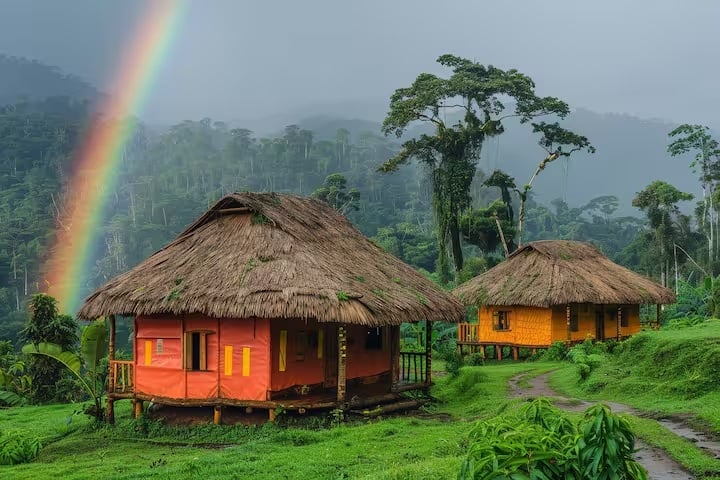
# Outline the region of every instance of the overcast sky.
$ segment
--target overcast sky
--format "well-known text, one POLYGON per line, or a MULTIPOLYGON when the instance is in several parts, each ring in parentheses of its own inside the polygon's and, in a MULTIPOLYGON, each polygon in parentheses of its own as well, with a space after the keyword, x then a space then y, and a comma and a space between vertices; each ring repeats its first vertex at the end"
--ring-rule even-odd
MULTIPOLYGON (((561 97, 576 107, 720 127, 720 2, 713 0, 529 0, 523 1, 431 0, 192 0, 142 116, 152 122, 171 122, 208 116, 221 120, 262 117, 315 105, 351 104, 349 115, 365 116, 382 110, 394 89, 409 84, 422 71, 439 73, 434 60, 442 53, 452 53, 505 68, 515 68, 533 77, 541 94, 561 97)), ((149 0, 0 0, 0 53, 34 58, 78 75, 103 88, 110 88, 113 67, 149 0)))

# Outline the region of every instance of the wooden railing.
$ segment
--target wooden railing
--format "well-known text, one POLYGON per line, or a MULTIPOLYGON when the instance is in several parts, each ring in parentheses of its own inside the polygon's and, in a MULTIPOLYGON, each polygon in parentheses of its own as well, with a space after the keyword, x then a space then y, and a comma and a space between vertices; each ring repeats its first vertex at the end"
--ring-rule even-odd
POLYGON ((134 389, 134 374, 133 361, 110 360, 110 383, 108 389, 108 393, 132 393, 134 389))
POLYGON ((426 353, 422 352, 400 352, 400 374, 399 379, 400 383, 409 383, 414 384, 421 383, 425 383, 427 378, 426 365, 426 353))
POLYGON ((479 342, 479 324, 473 323, 459 323, 458 326, 458 340, 457 340, 459 344, 470 344, 479 342))

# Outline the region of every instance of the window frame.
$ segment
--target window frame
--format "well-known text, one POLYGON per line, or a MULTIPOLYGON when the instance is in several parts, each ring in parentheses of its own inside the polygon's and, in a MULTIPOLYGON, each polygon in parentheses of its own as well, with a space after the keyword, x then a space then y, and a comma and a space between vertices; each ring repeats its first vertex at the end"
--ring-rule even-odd
POLYGON ((493 331, 504 332, 512 330, 510 322, 511 318, 511 310, 493 310, 492 315, 492 325, 493 331))
POLYGON ((183 337, 183 352, 182 365, 184 370, 189 371, 209 371, 208 366, 208 336, 216 333, 215 331, 209 330, 189 330, 184 332, 183 337), (198 368, 193 368, 195 353, 193 346, 193 335, 199 335, 198 342, 198 368))

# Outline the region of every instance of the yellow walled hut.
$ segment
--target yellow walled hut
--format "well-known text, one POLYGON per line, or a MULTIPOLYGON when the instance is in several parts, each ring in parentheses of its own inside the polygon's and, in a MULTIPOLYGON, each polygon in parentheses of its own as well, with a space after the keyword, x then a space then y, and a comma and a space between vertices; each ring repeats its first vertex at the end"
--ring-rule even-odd
POLYGON ((478 323, 463 323, 458 326, 458 346, 461 351, 467 345, 471 350, 480 349, 484 354, 486 345, 494 345, 497 356, 501 360, 503 347, 509 347, 516 359, 520 347, 533 349, 546 348, 556 341, 579 342, 589 337, 596 340, 621 339, 640 331, 640 304, 656 304, 659 312, 661 304, 675 303, 675 293, 645 277, 612 262, 591 244, 574 241, 555 241, 547 240, 529 243, 516 250, 507 260, 456 288, 453 292, 467 305, 478 306, 478 323))

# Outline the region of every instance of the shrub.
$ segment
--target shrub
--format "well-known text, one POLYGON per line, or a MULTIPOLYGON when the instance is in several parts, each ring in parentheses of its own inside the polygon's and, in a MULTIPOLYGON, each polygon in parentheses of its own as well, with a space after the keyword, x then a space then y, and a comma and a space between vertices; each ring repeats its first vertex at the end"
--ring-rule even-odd
POLYGON ((468 355, 467 355, 464 361, 465 364, 473 366, 477 366, 484 365, 485 358, 481 352, 474 352, 468 355))
POLYGON ((11 432, 0 435, 0 465, 15 465, 29 462, 35 459, 39 453, 41 446, 40 441, 36 438, 28 438, 19 432, 11 432))
POLYGON ((544 360, 553 361, 560 361, 565 360, 568 352, 568 348, 566 343, 562 341, 555 341, 545 352, 543 358, 544 360))
POLYGON ((478 422, 470 432, 470 446, 458 476, 459 480, 486 478, 550 479, 559 478, 570 480, 588 479, 592 480, 620 478, 630 480, 647 480, 647 472, 633 459, 635 437, 627 420, 614 414, 605 405, 596 405, 587 409, 583 418, 577 425, 545 399, 537 399, 527 405, 518 416, 510 417, 500 417, 493 420, 478 422))

